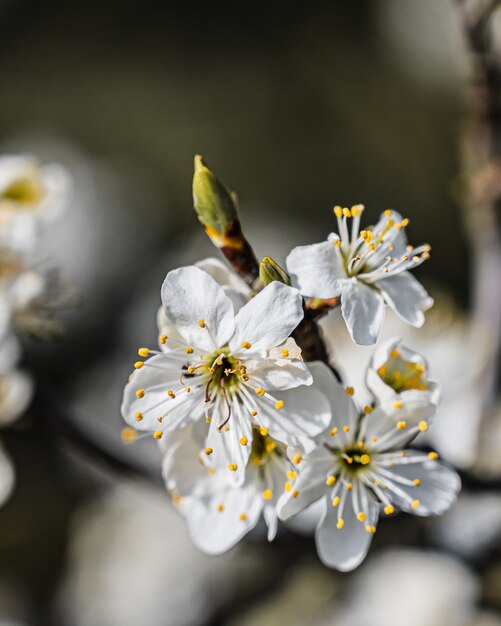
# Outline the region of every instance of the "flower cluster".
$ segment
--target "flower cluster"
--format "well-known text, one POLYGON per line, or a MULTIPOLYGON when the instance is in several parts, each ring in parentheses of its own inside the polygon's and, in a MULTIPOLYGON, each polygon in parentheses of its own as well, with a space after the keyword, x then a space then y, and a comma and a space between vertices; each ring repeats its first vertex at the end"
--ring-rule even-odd
MULTIPOLYGON (((270 264, 250 286, 248 263, 245 282, 214 258, 168 272, 161 290, 162 305, 158 314, 159 349, 141 348, 123 397, 122 414, 128 425, 124 436, 131 441, 142 430, 159 441, 165 485, 187 523, 194 543, 206 553, 218 554, 232 547, 264 517, 270 541, 275 536, 279 520, 287 520, 315 502, 320 502, 316 542, 321 561, 344 572, 357 566, 365 557, 380 516, 392 516, 401 511, 424 516, 441 514, 454 502, 460 486, 457 474, 439 462, 437 453, 409 449, 409 444, 428 429, 437 412, 440 391, 438 383, 429 379, 426 360, 396 339, 379 346, 367 365, 366 384, 373 402, 359 407, 354 388, 343 386, 329 365, 318 360, 306 362, 300 344, 307 315, 311 323, 310 299, 338 302, 353 339, 365 345, 376 341, 383 318, 385 302, 410 324, 423 324, 423 312, 433 302, 408 270, 429 257, 429 246, 410 247, 403 232, 409 221, 392 211, 385 212, 376 226, 358 232, 363 206, 335 210, 341 234, 330 236, 327 242, 293 249, 287 260, 288 273, 270 264)), ((212 226, 205 224, 213 239, 224 242, 224 234, 215 238, 212 226)))
MULTIPOLYGON (((18 368, 21 350, 17 339, 18 333, 31 337, 49 337, 61 331, 54 314, 60 294, 60 282, 53 268, 48 268, 40 257, 39 243, 42 229, 61 213, 67 204, 71 185, 67 171, 55 164, 41 166, 32 156, 0 156, 0 428, 4 428, 23 414, 31 400, 33 385, 29 375, 18 368)), ((12 466, 4 451, 0 447, 0 504, 6 499, 12 488, 14 475, 12 466)))

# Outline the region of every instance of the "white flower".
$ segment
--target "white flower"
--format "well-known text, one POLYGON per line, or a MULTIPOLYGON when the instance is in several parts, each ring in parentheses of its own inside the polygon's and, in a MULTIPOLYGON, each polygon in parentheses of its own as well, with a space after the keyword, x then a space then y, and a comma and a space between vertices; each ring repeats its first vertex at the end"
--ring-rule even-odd
POLYGON ((291 463, 287 458, 285 446, 256 427, 252 428, 252 440, 249 444, 251 449, 243 484, 237 487, 229 480, 228 473, 216 468, 209 457, 199 453, 204 434, 198 424, 187 426, 173 433, 168 434, 161 440, 161 446, 164 451, 163 472, 165 482, 176 506, 186 519, 192 540, 199 549, 209 554, 219 554, 228 550, 241 540, 243 536, 255 527, 262 514, 268 527, 268 541, 272 540, 276 535, 278 519, 276 509, 277 502, 287 481, 296 476, 291 463))
POLYGON ((418 327, 424 323, 424 311, 433 305, 433 301, 422 286, 407 270, 416 267, 429 257, 430 246, 423 245, 416 248, 407 245, 405 231, 408 221, 395 212, 387 209, 374 228, 358 232, 363 206, 359 205, 349 208, 334 207, 338 221, 340 235, 332 233, 326 242, 294 248, 287 258, 286 265, 294 285, 306 296, 325 299, 340 298, 342 314, 353 340, 358 344, 371 345, 377 340, 384 318, 385 303, 409 324, 418 327), (349 232, 348 219, 353 219, 349 232))
MULTIPOLYGON (((399 510, 423 516, 442 514, 454 501, 460 486, 459 478, 455 472, 437 462, 437 454, 404 449, 419 433, 427 430, 430 418, 429 407, 413 396, 404 402, 386 401, 373 410, 368 406, 360 413, 352 398, 353 388, 344 389, 335 381, 325 378, 319 385, 330 398, 333 418, 328 430, 317 438, 318 447, 301 458, 297 456, 299 475, 290 492, 283 493, 278 506, 280 518, 285 520, 315 501, 324 498, 323 515, 317 528, 316 541, 320 558, 326 564, 343 572, 356 568, 365 557, 382 508, 387 516, 399 510)), ((296 452, 288 450, 290 457, 296 452)))
POLYGON ((374 352, 366 372, 366 385, 378 402, 387 400, 400 401, 404 403, 411 398, 427 402, 436 407, 440 399, 440 387, 437 382, 428 379, 428 365, 423 356, 403 345, 401 338, 394 338, 385 342, 374 352))
POLYGON ((213 456, 215 467, 229 469, 236 483, 242 483, 251 448, 253 426, 267 429, 271 437, 279 441, 312 449, 314 444, 311 439, 325 428, 330 419, 330 410, 327 398, 311 385, 312 376, 301 358, 299 348, 289 336, 303 317, 302 300, 298 290, 274 281, 254 297, 235 314, 233 304, 220 285, 204 271, 195 267, 185 267, 169 272, 162 287, 162 300, 166 315, 183 340, 162 337, 161 341, 167 348, 164 353, 141 348, 138 353, 143 357, 154 354, 151 358, 136 363, 136 371, 125 388, 121 414, 127 422, 140 430, 153 431, 156 438, 180 428, 191 421, 203 420, 208 423, 204 453, 213 456))

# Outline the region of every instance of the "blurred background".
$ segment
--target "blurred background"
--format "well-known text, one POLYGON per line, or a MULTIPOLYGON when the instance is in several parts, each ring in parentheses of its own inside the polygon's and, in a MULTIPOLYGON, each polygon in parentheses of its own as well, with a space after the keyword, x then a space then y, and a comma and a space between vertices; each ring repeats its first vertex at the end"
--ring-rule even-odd
MULTIPOLYGON (((116 0, 60 2, 0 0, 0 152, 32 153, 44 162, 59 162, 69 170, 75 182, 70 208, 44 235, 42 245, 76 295, 72 306, 60 313, 66 336, 56 343, 25 343, 24 364, 36 380, 37 392, 27 415, 0 434, 16 468, 16 488, 0 512, 0 625, 39 626, 317 625, 322 626, 501 626, 501 408, 497 392, 501 297, 497 202, 501 190, 497 149, 501 135, 492 67, 501 49, 501 21, 494 2, 437 0, 365 0, 281 6, 268 3, 205 5, 203 9, 150 1, 116 0), (408 344, 430 358, 432 375, 444 384, 444 403, 429 443, 462 472, 464 489, 458 505, 442 519, 419 520, 405 516, 382 521, 367 561, 354 573, 339 575, 317 560, 309 516, 283 527, 270 546, 261 527, 225 556, 208 558, 192 547, 184 524, 163 490, 158 449, 150 439, 126 447, 121 440, 120 397, 139 346, 155 344, 159 288, 168 269, 216 255, 192 210, 191 181, 196 152, 239 196, 242 225, 259 258, 268 253, 281 263, 294 245, 321 241, 335 226, 331 206, 364 203, 369 224, 389 206, 409 217, 412 242, 432 244, 433 257, 416 272, 437 302, 424 328, 415 332, 388 315, 384 335, 404 335, 408 344)), ((371 351, 353 348, 336 313, 322 321, 335 362, 348 380, 359 380, 371 351)))

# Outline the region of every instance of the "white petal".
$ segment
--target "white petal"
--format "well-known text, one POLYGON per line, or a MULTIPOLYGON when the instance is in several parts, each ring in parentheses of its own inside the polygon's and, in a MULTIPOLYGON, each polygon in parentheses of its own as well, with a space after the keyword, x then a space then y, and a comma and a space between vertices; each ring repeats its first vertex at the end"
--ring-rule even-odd
POLYGON ((317 551, 322 562, 328 566, 344 572, 353 570, 362 562, 368 551, 373 535, 365 530, 365 525, 376 526, 379 514, 379 506, 372 493, 367 490, 368 509, 366 522, 361 523, 356 517, 351 494, 348 495, 343 512, 344 528, 337 529, 338 515, 338 510, 327 501, 325 513, 319 524, 316 535, 317 551))
POLYGON ((326 428, 331 418, 330 406, 326 396, 313 386, 281 391, 277 398, 284 401, 283 409, 277 410, 275 406, 275 402, 256 396, 257 415, 255 419, 259 425, 267 427, 271 437, 289 445, 302 447, 307 450, 311 450, 314 446, 312 439, 326 428))
POLYGON ((276 360, 277 361, 261 359, 263 360, 256 361, 248 364, 248 372, 254 382, 263 388, 271 391, 276 390, 282 390, 294 388, 303 385, 310 385, 313 379, 306 363, 300 359, 276 360))
POLYGON ((261 494, 252 482, 246 482, 243 486, 236 488, 227 487, 223 488, 217 493, 204 498, 186 498, 181 504, 180 510, 186 518, 192 540, 199 549, 208 554, 220 554, 228 550, 241 540, 244 535, 254 528, 260 516, 264 501, 261 494), (223 511, 218 511, 218 504, 223 504, 223 511), (245 520, 239 519, 242 514, 247 515, 245 520))
POLYGON ((386 302, 395 312, 401 318, 408 323, 416 327, 422 326, 425 320, 424 312, 433 305, 433 300, 415 277, 408 272, 403 272, 399 274, 385 278, 375 283, 381 291, 386 302))
POLYGON ((359 282, 354 278, 344 284, 341 296, 341 306, 342 314, 352 339, 358 344, 363 345, 371 345, 375 343, 380 332, 382 324, 384 320, 384 301, 380 294, 373 289, 359 282))
POLYGON ((139 430, 153 431, 162 430, 169 432, 184 425, 190 421, 198 419, 204 412, 204 391, 201 385, 191 382, 191 392, 187 393, 182 389, 176 393, 175 398, 168 397, 168 390, 176 391, 180 386, 181 362, 175 359, 173 352, 151 357, 142 368, 134 372, 124 390, 123 400, 121 410, 124 420, 131 426, 139 430), (141 389, 145 389, 144 397, 138 398, 135 393, 141 389), (142 418, 139 422, 136 418, 136 413, 141 413, 142 418), (165 416, 160 424, 157 419, 161 416, 165 416))
POLYGON ((196 267, 198 267, 209 274, 218 284, 222 286, 226 295, 232 302, 236 313, 250 298, 250 289, 243 280, 224 263, 218 259, 214 258, 208 258, 196 263, 196 267))
POLYGON ((4 504, 12 492, 15 481, 15 473, 13 465, 10 459, 2 446, 0 446, 0 506, 4 504))
POLYGON ((216 468, 226 474, 226 480, 230 485, 239 486, 244 482, 247 464, 252 446, 252 427, 250 417, 245 414, 236 398, 231 403, 232 413, 227 425, 228 430, 218 428, 226 418, 226 405, 221 402, 221 409, 222 415, 220 419, 213 417, 210 426, 206 446, 213 449, 211 460, 216 468), (230 464, 238 466, 235 471, 228 468, 230 464), (241 442, 243 438, 247 443, 243 446, 241 442))
POLYGON ((211 480, 206 467, 199 461, 200 449, 200 443, 193 437, 193 426, 191 424, 172 433, 165 434, 160 441, 160 446, 164 454, 162 465, 162 473, 167 489, 181 496, 197 495, 206 494, 211 480))
POLYGON ((333 465, 333 455, 322 446, 319 446, 309 454, 302 459, 299 469, 299 475, 296 481, 292 483, 291 490, 282 494, 277 506, 280 519, 286 520, 295 515, 311 504, 327 494, 332 489, 326 485, 326 479, 333 465))
POLYGON ((195 266, 188 266, 169 272, 162 286, 161 293, 162 301, 167 317, 176 327, 190 345, 209 352, 226 345, 234 331, 234 316, 233 305, 221 286, 205 272, 195 266), (201 328, 199 323, 202 319, 208 328, 201 328))
POLYGON ((340 294, 340 280, 345 279, 347 275, 339 262, 339 258, 331 241, 297 247, 293 249, 286 259, 286 267, 294 286, 298 288, 304 296, 328 299, 336 297, 340 294))
POLYGON ((254 350, 268 349, 283 343, 289 336, 303 318, 302 299, 300 294, 296 289, 275 281, 267 286, 246 304, 238 313, 235 318, 235 332, 230 342, 230 349, 234 352, 242 351, 242 342, 249 342, 254 350))
MULTIPOLYGON (((386 489, 387 494, 397 507, 409 513, 421 516, 442 515, 456 500, 461 485, 458 473, 439 462, 430 460, 426 454, 418 451, 407 450, 405 457, 393 467, 385 467, 392 475, 410 480, 419 479, 421 482, 419 486, 409 486, 396 483, 409 497, 411 501, 419 500, 419 506, 414 510, 408 500, 386 489), (404 463, 407 459, 421 458, 423 463, 404 463)), ((379 459, 385 459, 383 454, 379 459)))
POLYGON ((322 392, 329 402, 331 414, 331 419, 322 438, 327 444, 337 448, 348 445, 353 441, 359 417, 359 412, 352 398, 347 394, 345 389, 338 381, 330 369, 324 363, 310 363, 310 369, 313 375, 315 388, 322 392), (333 429, 337 429, 336 435, 330 435, 333 429))

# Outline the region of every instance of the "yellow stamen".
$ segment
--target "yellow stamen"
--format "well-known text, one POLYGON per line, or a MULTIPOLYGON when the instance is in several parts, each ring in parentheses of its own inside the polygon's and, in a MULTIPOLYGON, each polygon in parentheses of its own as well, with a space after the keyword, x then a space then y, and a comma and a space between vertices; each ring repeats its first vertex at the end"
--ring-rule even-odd
POLYGON ((293 457, 293 463, 295 464, 299 464, 302 460, 302 456, 298 454, 293 457))
POLYGON ((241 513, 239 516, 239 519, 242 521, 246 521, 247 519, 247 515, 245 513, 241 513))
POLYGON ((174 392, 172 390, 168 390, 167 393, 170 398, 173 399, 176 397, 174 392))
POLYGON ((274 451, 277 446, 278 445, 274 442, 269 442, 271 443, 266 444, 266 452, 270 453, 274 451))
POLYGON ((221 503, 220 502, 217 506, 217 510, 218 512, 222 512, 224 509, 224 505, 221 503))
POLYGON ((353 396, 355 392, 354 388, 352 387, 346 387, 345 390, 346 395, 351 396, 353 396))
POLYGON ((292 480, 295 480, 297 477, 297 472, 293 471, 288 471, 287 473, 287 477, 292 480))
POLYGON ((336 496, 332 501, 332 506, 337 507, 339 505, 340 501, 340 500, 339 496, 336 496))
POLYGON ((367 405, 365 405, 363 410, 366 415, 371 414, 373 410, 371 406, 367 405))
POLYGON ((234 463, 228 465, 228 469, 231 471, 237 471, 238 467, 238 465, 234 463))
POLYGON ((393 514, 395 510, 393 506, 391 505, 389 505, 384 508, 384 513, 389 516, 393 514))
POLYGON ((278 410, 282 409, 284 405, 284 402, 281 400, 280 400, 275 404, 275 408, 278 410))
POLYGON ((292 487, 291 483, 287 481, 284 486, 284 491, 289 492, 292 488, 292 487))
POLYGON ((251 343, 250 343, 246 341, 245 341, 241 343, 242 347, 242 348, 246 349, 250 349, 251 347, 251 343))
POLYGON ((415 510, 420 506, 420 501, 418 500, 414 500, 411 504, 412 509, 415 510))
POLYGON ((437 460, 439 455, 435 452, 429 452, 428 456, 430 460, 437 460))
POLYGON ((361 512, 357 514, 357 519, 361 522, 365 522, 367 518, 366 514, 363 512, 361 512))
POLYGON ((368 465, 371 461, 371 459, 369 455, 367 454, 363 454, 360 458, 360 463, 363 465, 368 465))
POLYGON ((338 206, 335 206, 333 209, 335 216, 339 218, 343 216, 343 212, 342 207, 338 206))
POLYGON ((143 418, 143 416, 141 412, 136 412, 135 414, 135 418, 137 421, 141 421, 143 418))
POLYGON ((376 531, 376 527, 372 525, 366 525, 365 527, 365 531, 369 533, 374 534, 376 531))
POLYGON ((168 338, 167 335, 162 335, 159 337, 159 341, 162 345, 166 344, 168 338))
POLYGON ((140 389, 136 391, 136 394, 137 398, 143 398, 145 394, 145 390, 144 389, 140 389))
POLYGON ((300 491, 296 490, 294 492, 293 490, 292 496, 293 498, 297 498, 298 494, 299 496, 299 492, 300 491))
POLYGON ((200 319, 198 323, 199 323, 200 328, 205 328, 205 323, 204 319, 200 319))
POLYGON ((414 487, 415 486, 420 486, 421 484, 421 480, 417 478, 413 480, 414 487))
POLYGON ((421 432, 425 432, 428 430, 428 426, 427 422, 423 420, 424 421, 420 421, 418 425, 419 429, 421 432))
POLYGON ((343 427, 343 431, 346 433, 350 432, 349 431, 349 426, 346 425, 343 427))
POLYGON ((185 352, 188 354, 192 354, 193 352, 193 348, 188 346, 185 348, 185 352))
POLYGON ((248 442, 248 440, 246 436, 242 436, 244 437, 240 438, 240 442, 242 446, 246 446, 248 442))
POLYGON ((154 438, 158 440, 159 438, 160 440, 163 435, 163 431, 155 431, 153 435, 154 438))
POLYGON ((395 401, 393 404, 393 408, 397 409, 401 409, 403 406, 403 401, 399 400, 400 401, 395 401))
POLYGON ((261 397, 265 395, 265 390, 261 388, 256 388, 255 391, 257 395, 261 396, 261 397))
POLYGON ((121 432, 121 438, 122 442, 127 444, 132 443, 137 439, 137 431, 136 431, 132 428, 128 427, 124 427, 121 432))
POLYGON ((406 421, 400 421, 396 423, 396 428, 400 430, 404 430, 407 426, 407 425, 406 421))
POLYGON ((144 358, 146 358, 149 354, 150 350, 147 348, 143 348, 145 347, 138 349, 138 355, 144 358))
POLYGON ((281 352, 281 354, 283 358, 287 358, 289 355, 289 351, 287 349, 283 349, 281 352))
POLYGON ((346 487, 348 491, 351 491, 353 488, 353 484, 350 482, 346 484, 346 487))
POLYGON ((327 478, 326 483, 327 486, 331 486, 335 484, 336 482, 336 477, 332 475, 327 478))
POLYGON ((328 433, 332 436, 335 436, 337 434, 338 430, 338 428, 334 428, 328 433))
POLYGON ((337 529, 342 529, 344 526, 344 520, 341 518, 340 518, 337 523, 337 529))
POLYGON ((273 493, 271 489, 266 489, 262 494, 263 499, 266 500, 271 500, 273 497, 273 493))
POLYGON ((267 436, 268 432, 268 429, 265 427, 261 427, 260 429, 260 433, 263 437, 267 436))

